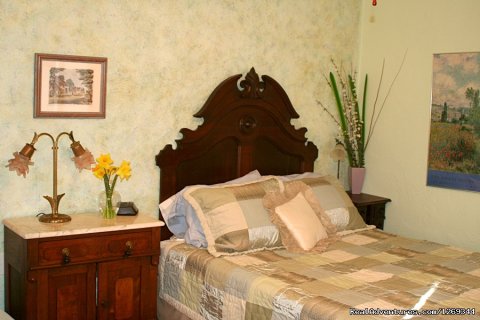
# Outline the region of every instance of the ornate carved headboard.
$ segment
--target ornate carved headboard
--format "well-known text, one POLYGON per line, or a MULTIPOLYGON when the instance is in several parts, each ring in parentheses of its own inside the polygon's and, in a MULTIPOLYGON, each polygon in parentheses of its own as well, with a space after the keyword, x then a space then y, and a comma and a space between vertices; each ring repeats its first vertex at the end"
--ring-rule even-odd
POLYGON ((194 116, 200 118, 204 118, 203 124, 193 131, 185 128, 180 130, 184 138, 176 141, 178 147, 174 150, 170 144, 164 147, 156 157, 156 163, 160 168, 160 202, 189 185, 200 184, 212 184, 227 181, 236 178, 256 169, 263 175, 283 175, 311 171, 318 154, 317 147, 311 142, 307 142, 305 128, 295 129, 290 120, 299 117, 282 87, 271 77, 264 75, 260 79, 253 67, 243 80, 239 81, 243 75, 239 74, 226 79, 217 86, 204 105, 194 116))

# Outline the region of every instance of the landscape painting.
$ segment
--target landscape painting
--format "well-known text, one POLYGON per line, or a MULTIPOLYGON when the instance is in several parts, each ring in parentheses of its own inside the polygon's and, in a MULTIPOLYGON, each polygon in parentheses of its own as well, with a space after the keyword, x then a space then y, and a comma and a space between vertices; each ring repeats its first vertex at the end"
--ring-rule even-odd
POLYGON ((94 70, 88 69, 71 69, 52 67, 50 70, 49 93, 49 104, 92 104, 93 87, 94 79, 94 70))
POLYGON ((445 53, 433 55, 433 70, 431 116, 427 185, 438 187, 475 191, 480 191, 480 53, 445 53))

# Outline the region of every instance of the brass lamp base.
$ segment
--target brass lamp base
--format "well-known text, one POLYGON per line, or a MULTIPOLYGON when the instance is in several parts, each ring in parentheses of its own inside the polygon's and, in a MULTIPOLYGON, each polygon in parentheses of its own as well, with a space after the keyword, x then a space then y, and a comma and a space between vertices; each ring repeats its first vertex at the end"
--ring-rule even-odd
POLYGON ((65 214, 55 214, 57 215, 49 214, 44 214, 39 217, 39 221, 43 223, 63 223, 71 221, 71 217, 65 214))

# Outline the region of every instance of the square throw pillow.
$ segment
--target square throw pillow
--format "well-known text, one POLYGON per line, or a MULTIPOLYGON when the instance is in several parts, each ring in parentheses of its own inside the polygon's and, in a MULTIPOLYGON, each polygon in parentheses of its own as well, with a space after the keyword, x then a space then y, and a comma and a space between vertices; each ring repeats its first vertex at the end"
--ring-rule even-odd
POLYGON ((207 242, 207 249, 213 256, 231 255, 261 250, 278 248, 282 247, 279 231, 275 225, 270 221, 268 213, 262 204, 264 195, 268 192, 278 192, 283 190, 283 183, 275 177, 264 177, 256 181, 229 186, 213 187, 190 187, 184 193, 184 197, 194 209, 203 229, 207 242))
POLYGON ((355 206, 339 181, 335 177, 328 175, 320 177, 312 177, 302 178, 293 181, 285 182, 285 186, 295 181, 301 181, 311 187, 315 195, 321 206, 329 216, 333 224, 337 227, 337 231, 353 230, 367 227, 355 206))
POLYGON ((296 252, 309 251, 324 251, 330 243, 336 240, 336 228, 331 221, 318 202, 311 188, 299 180, 286 185, 284 192, 270 192, 266 194, 263 200, 264 205, 269 212, 272 222, 277 226, 280 231, 282 242, 288 251, 296 252))

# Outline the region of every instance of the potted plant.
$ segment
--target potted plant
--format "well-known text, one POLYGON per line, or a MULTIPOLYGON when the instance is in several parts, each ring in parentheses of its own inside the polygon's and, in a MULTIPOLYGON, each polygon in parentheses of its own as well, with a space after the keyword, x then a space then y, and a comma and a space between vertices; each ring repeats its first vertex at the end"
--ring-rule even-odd
POLYGON ((331 112, 319 101, 318 102, 323 109, 336 123, 340 131, 337 140, 342 143, 346 151, 349 163, 349 175, 351 192, 355 194, 361 193, 365 172, 365 153, 376 126, 376 124, 382 112, 394 83, 400 72, 406 57, 406 52, 401 64, 395 76, 390 85, 384 98, 379 107, 377 107, 383 76, 385 64, 385 60, 383 61, 380 78, 368 126, 366 119, 366 105, 368 78, 367 73, 365 76, 362 93, 362 102, 360 106, 357 90, 357 73, 354 71, 350 72, 346 72, 342 66, 338 66, 333 59, 331 61, 335 71, 331 72, 326 80, 331 89, 334 96, 337 109, 338 118, 331 112))

